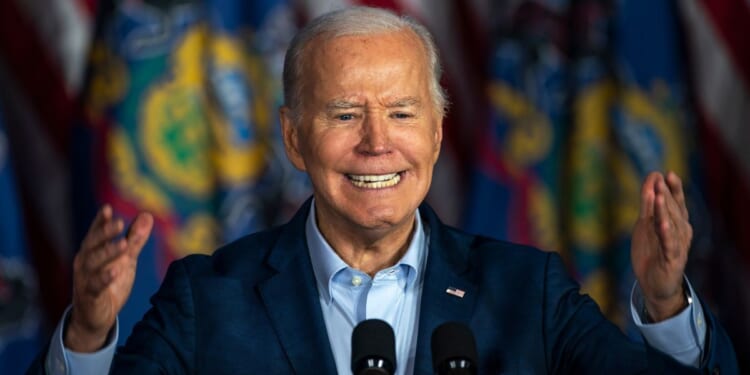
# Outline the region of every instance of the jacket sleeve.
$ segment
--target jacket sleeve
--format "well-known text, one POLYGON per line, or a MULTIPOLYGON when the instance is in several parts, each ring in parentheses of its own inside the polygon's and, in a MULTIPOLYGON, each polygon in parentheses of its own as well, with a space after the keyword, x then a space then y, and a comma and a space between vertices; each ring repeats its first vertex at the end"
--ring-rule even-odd
POLYGON ((632 342, 612 323, 605 318, 594 301, 587 295, 581 295, 577 283, 570 278, 558 254, 550 253, 547 259, 544 284, 543 319, 545 342, 545 354, 549 373, 601 374, 606 373, 629 374, 697 374, 704 373, 718 367, 724 373, 734 374, 738 372, 736 360, 733 349, 726 334, 705 306, 703 306, 709 325, 708 341, 700 368, 684 366, 665 354, 647 344, 632 342))
POLYGON ((49 347, 48 343, 41 352, 32 362, 26 372, 26 375, 43 375, 46 373, 44 367, 45 360, 49 347))
POLYGON ((191 285, 185 260, 172 262, 159 290, 151 299, 152 306, 141 321, 136 324, 125 345, 117 351, 109 374, 189 374, 194 372, 195 344, 195 313, 191 285))

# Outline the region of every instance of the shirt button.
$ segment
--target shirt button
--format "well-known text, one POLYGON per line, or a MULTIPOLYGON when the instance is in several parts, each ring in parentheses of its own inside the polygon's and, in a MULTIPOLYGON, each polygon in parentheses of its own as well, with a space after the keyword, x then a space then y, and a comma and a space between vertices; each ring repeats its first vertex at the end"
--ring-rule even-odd
POLYGON ((353 276, 351 281, 353 286, 357 286, 361 285, 362 281, 362 278, 359 276, 353 276))
POLYGON ((700 328, 703 324, 703 320, 702 315, 698 315, 697 320, 697 324, 700 328))

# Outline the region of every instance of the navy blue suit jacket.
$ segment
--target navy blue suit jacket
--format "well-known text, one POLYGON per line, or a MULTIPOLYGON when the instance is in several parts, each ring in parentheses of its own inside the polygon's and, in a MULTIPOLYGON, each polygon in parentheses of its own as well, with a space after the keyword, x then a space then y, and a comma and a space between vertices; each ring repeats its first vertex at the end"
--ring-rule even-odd
MULTIPOLYGON (((737 372, 733 349, 726 335, 706 309, 710 329, 701 369, 688 369, 648 346, 631 342, 612 324, 606 320, 590 297, 580 295, 577 283, 569 278, 559 256, 531 248, 467 234, 444 225, 426 204, 419 210, 430 231, 430 245, 421 304, 415 374, 432 374, 430 340, 433 329, 445 321, 458 321, 469 325, 475 334, 479 353, 480 374, 517 373, 547 374, 692 373, 720 367, 726 373, 737 372), (465 296, 461 298, 445 293, 448 286, 465 290, 465 296)), ((172 264, 160 289, 152 298, 153 306, 114 358, 112 373, 143 374, 335 374, 336 370, 325 327, 304 233, 305 221, 309 211, 308 201, 289 223, 277 228, 247 236, 216 251, 212 256, 192 255, 172 264)))

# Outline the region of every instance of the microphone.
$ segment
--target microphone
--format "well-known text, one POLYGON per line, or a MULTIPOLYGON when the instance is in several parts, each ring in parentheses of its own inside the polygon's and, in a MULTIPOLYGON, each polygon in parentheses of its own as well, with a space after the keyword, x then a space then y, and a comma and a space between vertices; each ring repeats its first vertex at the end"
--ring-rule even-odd
POLYGON ((476 375, 478 366, 476 345, 473 333, 466 325, 456 322, 448 322, 441 325, 434 330, 432 336, 431 343, 433 363, 435 374, 442 375, 476 375))
POLYGON ((395 340, 393 330, 389 324, 384 321, 376 319, 370 319, 360 322, 354 329, 352 335, 352 359, 351 366, 354 375, 390 375, 394 374, 396 367, 395 340))

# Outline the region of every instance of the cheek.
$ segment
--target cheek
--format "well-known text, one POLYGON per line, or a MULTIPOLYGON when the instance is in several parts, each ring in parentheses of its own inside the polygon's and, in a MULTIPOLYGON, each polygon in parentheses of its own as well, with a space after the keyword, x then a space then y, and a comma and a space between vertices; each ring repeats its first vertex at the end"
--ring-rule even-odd
POLYGON ((346 144, 346 138, 342 135, 331 134, 330 132, 325 134, 316 134, 310 137, 306 143, 305 159, 309 161, 309 166, 313 165, 317 172, 319 173, 335 169, 338 162, 350 151, 346 144))
POLYGON ((413 163, 417 163, 422 167, 427 167, 427 165, 432 165, 436 162, 440 149, 440 143, 437 141, 433 132, 419 131, 421 132, 410 132, 403 135, 399 140, 401 150, 413 163))

